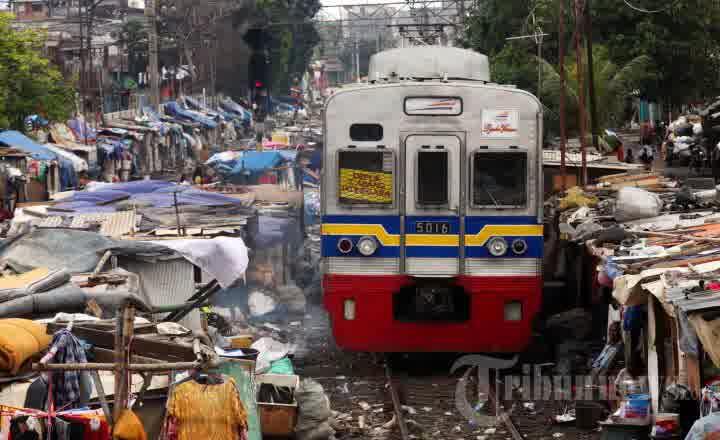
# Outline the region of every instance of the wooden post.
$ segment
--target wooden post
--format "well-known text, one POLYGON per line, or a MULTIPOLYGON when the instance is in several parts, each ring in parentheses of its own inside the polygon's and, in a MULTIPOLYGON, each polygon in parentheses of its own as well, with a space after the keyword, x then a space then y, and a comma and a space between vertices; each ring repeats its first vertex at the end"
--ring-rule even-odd
POLYGON ((126 408, 129 392, 128 376, 129 372, 128 368, 130 356, 129 344, 133 335, 134 329, 135 308, 131 305, 126 305, 122 312, 117 318, 117 332, 115 336, 115 389, 113 415, 115 421, 119 420, 122 411, 126 408))
POLYGON ((584 4, 583 0, 575 0, 575 18, 576 22, 575 43, 577 67, 578 93, 578 108, 580 137, 581 159, 581 182, 583 186, 588 184, 587 165, 587 150, 586 140, 587 125, 585 109, 585 94, 586 92, 584 78, 582 46, 584 12, 584 4))

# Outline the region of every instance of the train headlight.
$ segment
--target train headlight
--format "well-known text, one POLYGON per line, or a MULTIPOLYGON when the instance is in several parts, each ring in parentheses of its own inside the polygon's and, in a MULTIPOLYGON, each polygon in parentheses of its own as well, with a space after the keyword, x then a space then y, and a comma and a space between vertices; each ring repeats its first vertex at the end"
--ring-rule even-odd
POLYGON ((508 243, 504 238, 500 237, 495 237, 490 239, 488 243, 488 249, 491 255, 498 257, 502 256, 506 254, 508 249, 508 243))
POLYGON ((517 239, 512 242, 512 247, 511 245, 512 250, 516 255, 520 255, 524 254, 527 250, 528 249, 528 245, 526 241, 521 239, 517 239))
POLYGON ((353 243, 351 242, 353 241, 348 238, 342 238, 338 240, 337 246, 338 250, 343 254, 347 254, 351 252, 353 248, 353 243))
POLYGON ((378 247, 377 241, 372 237, 361 237, 357 244, 357 248, 360 254, 364 256, 369 256, 375 253, 378 247))
POLYGON ((351 299, 346 299, 344 302, 344 318, 347 320, 354 320, 356 316, 356 305, 355 300, 351 299))

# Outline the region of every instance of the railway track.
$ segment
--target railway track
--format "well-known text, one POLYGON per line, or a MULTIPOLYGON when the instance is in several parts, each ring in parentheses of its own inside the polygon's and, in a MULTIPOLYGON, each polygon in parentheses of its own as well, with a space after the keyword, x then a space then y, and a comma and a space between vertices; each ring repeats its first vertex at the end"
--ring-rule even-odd
MULTIPOLYGON (((392 403, 394 418, 394 425, 401 440, 410 440, 420 438, 437 438, 437 434, 448 434, 436 429, 439 421, 443 425, 454 418, 457 423, 453 428, 454 434, 478 434, 481 427, 474 427, 457 413, 457 408, 451 408, 456 411, 448 411, 447 404, 454 406, 456 389, 458 379, 447 376, 429 376, 417 377, 413 379, 394 374, 391 358, 385 357, 384 361, 385 377, 387 384, 387 392, 392 403), (425 411, 427 416, 418 422, 419 410, 427 409, 432 404, 439 405, 443 412, 437 411, 430 416, 430 411, 425 411), (410 426, 416 426, 425 428, 432 427, 429 433, 427 428, 423 430, 425 435, 421 436, 411 432, 410 426)), ((497 400, 494 392, 491 388, 489 399, 490 407, 499 409, 497 416, 498 425, 502 424, 512 440, 526 440, 502 404, 497 406, 497 400)))

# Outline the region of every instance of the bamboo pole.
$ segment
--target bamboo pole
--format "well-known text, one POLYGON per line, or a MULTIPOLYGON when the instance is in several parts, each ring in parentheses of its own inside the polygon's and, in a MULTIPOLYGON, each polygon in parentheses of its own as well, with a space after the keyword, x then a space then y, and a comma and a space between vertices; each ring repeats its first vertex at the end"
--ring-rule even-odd
POLYGON ((699 237, 690 235, 678 234, 674 234, 658 232, 648 231, 631 231, 631 233, 639 236, 646 237, 653 237, 673 239, 700 242, 704 242, 716 244, 720 244, 720 238, 704 237, 699 237))
POLYGON ((122 371, 117 364, 111 363, 78 363, 56 364, 45 364, 37 363, 33 364, 33 371, 111 371, 120 372, 124 371, 139 372, 149 372, 182 371, 186 370, 215 368, 225 363, 230 361, 243 364, 251 365, 255 362, 247 360, 221 359, 217 359, 206 362, 186 362, 164 363, 142 364, 127 364, 122 371))

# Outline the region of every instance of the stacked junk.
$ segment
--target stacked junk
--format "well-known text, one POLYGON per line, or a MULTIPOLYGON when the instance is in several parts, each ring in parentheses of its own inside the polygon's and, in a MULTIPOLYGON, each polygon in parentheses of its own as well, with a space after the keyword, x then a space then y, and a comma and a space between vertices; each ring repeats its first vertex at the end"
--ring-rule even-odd
POLYGON ((595 359, 587 371, 594 383, 586 385, 599 394, 591 406, 578 401, 574 413, 588 428, 603 430, 603 438, 711 438, 720 435, 720 384, 717 373, 720 369, 720 346, 717 337, 720 326, 720 205, 715 189, 701 190, 655 173, 635 172, 600 177, 594 185, 583 188, 573 188, 549 201, 558 225, 557 231, 561 252, 572 255, 572 259, 550 254, 545 261, 556 261, 558 270, 572 260, 588 270, 578 280, 591 303, 608 309, 598 311, 598 315, 607 316, 607 329, 603 333, 606 346, 595 353, 595 359), (604 392, 606 385, 615 383, 611 396, 604 392))
POLYGON ((150 179, 111 183, 91 182, 82 190, 58 192, 52 201, 18 204, 12 218, 0 224, 0 386, 0 438, 35 438, 154 439, 195 438, 245 438, 256 440, 270 436, 294 436, 299 439, 331 438, 330 406, 321 386, 311 380, 301 380, 293 366, 293 354, 305 344, 300 335, 309 305, 319 300, 319 184, 303 177, 303 168, 311 151, 255 151, 228 155, 236 162, 218 159, 214 164, 231 166, 226 177, 193 186, 150 179))
POLYGON ((689 169, 699 175, 703 173, 703 169, 711 168, 717 184, 720 177, 720 101, 716 101, 697 113, 684 115, 678 118, 669 125, 667 135, 663 145, 665 161, 668 166, 678 165, 687 165, 689 169))

